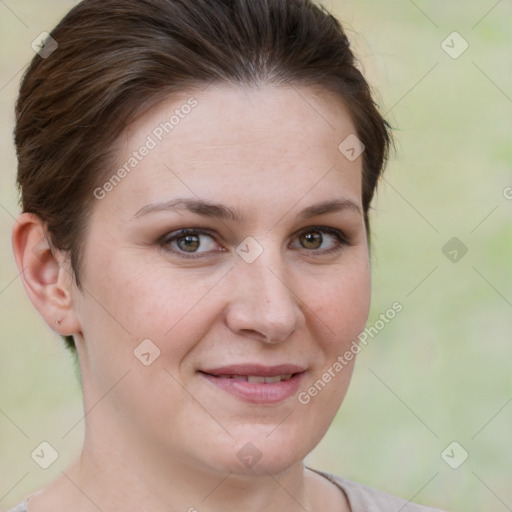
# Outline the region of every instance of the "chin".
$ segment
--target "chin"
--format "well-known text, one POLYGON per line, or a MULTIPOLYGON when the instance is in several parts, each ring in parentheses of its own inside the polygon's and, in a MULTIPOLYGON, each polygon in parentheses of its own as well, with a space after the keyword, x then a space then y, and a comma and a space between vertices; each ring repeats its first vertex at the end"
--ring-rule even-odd
POLYGON ((228 472, 242 476, 251 475, 251 476, 276 475, 286 471, 291 467, 304 459, 317 443, 313 443, 313 436, 299 435, 282 426, 269 428, 267 425, 263 433, 260 429, 254 431, 252 435, 246 428, 244 435, 236 436, 227 450, 219 447, 219 455, 217 459, 222 467, 221 471, 228 472))

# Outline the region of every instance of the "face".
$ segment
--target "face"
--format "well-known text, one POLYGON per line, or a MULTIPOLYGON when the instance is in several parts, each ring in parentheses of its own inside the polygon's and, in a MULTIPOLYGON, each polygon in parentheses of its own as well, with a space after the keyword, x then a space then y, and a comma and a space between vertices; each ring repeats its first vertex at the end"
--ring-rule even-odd
POLYGON ((148 450, 159 456, 211 471, 243 473, 280 472, 304 458, 323 437, 347 391, 354 361, 336 364, 364 328, 368 315, 370 295, 370 270, 361 199, 362 157, 350 161, 338 149, 339 143, 356 131, 340 99, 311 89, 268 86, 250 90, 216 87, 160 102, 131 125, 118 140, 116 178, 96 192, 85 242, 83 282, 85 293, 74 291, 74 308, 82 329, 77 340, 87 409, 100 402, 86 417, 88 435, 109 438, 111 443, 148 450))

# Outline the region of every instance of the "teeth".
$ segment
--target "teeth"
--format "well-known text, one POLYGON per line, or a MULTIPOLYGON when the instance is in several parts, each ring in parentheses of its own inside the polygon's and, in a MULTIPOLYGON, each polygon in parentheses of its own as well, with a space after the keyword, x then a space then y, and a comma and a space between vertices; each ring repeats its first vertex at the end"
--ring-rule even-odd
POLYGON ((258 376, 231 375, 218 375, 217 378, 230 378, 236 380, 245 381, 251 383, 271 383, 278 382, 290 379, 292 376, 292 374, 288 374, 284 375, 279 375, 270 377, 258 376))
POLYGON ((283 376, 277 375, 279 376, 268 377, 264 377, 264 382, 266 383, 279 382, 281 381, 283 376))
POLYGON ((247 376, 247 382, 252 383, 265 383, 267 379, 266 377, 254 376, 247 376))

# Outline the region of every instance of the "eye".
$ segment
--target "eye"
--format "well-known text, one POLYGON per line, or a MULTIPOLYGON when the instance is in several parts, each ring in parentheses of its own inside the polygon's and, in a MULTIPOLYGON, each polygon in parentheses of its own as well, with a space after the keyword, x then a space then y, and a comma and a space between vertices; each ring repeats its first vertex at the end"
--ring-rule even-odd
POLYGON ((326 254, 341 250, 345 246, 352 245, 342 231, 333 228, 313 226, 301 231, 298 235, 297 240, 303 249, 320 254, 326 254), (322 244, 327 241, 327 248, 322 248, 322 244))
POLYGON ((160 242, 161 246, 184 257, 193 257, 194 254, 206 252, 219 252, 214 248, 219 245, 216 244, 211 234, 205 230, 197 228, 198 229, 183 229, 179 231, 168 234, 160 242))

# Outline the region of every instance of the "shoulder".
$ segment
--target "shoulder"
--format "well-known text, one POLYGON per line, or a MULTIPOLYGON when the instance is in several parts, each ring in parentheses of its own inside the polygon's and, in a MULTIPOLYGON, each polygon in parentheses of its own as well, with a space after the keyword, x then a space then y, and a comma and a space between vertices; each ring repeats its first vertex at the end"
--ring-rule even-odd
POLYGON ((346 479, 340 476, 310 468, 307 468, 322 475, 332 482, 344 491, 347 497, 353 512, 395 512, 399 510, 402 512, 444 512, 442 510, 416 504, 400 498, 389 495, 383 492, 360 483, 354 482, 346 479))
POLYGON ((26 503, 27 502, 23 502, 10 509, 6 512, 27 512, 26 503))

